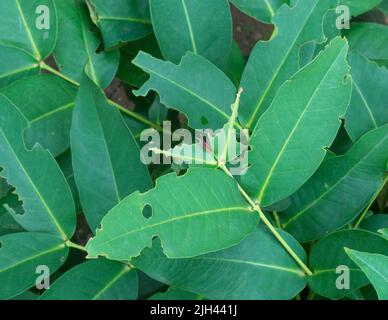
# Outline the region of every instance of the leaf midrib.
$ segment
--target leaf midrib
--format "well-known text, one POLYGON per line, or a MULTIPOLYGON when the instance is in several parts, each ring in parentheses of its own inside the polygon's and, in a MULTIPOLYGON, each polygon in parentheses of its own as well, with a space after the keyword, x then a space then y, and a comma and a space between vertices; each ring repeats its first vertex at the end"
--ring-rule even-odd
MULTIPOLYGON (((304 28, 309 20, 312 13, 316 8, 319 2, 318 0, 315 6, 314 6, 307 16, 300 30, 289 48, 286 53, 283 59, 276 70, 269 83, 257 104, 246 125, 247 128, 250 128, 255 118, 261 107, 261 106, 269 92, 275 80, 276 79, 290 54, 295 44, 304 30, 304 28)), ((300 2, 299 5, 301 5, 300 2)))
POLYGON ((115 284, 119 279, 130 271, 132 270, 126 266, 125 266, 123 270, 122 270, 109 281, 102 289, 91 298, 91 300, 96 300, 105 292, 115 284))
POLYGON ((316 87, 312 95, 309 99, 303 111, 291 131, 283 145, 270 169, 268 174, 259 193, 256 197, 259 203, 260 203, 264 196, 266 190, 274 172, 288 145, 295 133, 298 128, 300 123, 303 119, 306 113, 310 108, 312 102, 320 89, 323 82, 324 82, 334 66, 335 66, 337 61, 341 58, 341 52, 347 48, 343 47, 324 75, 316 87))
MULTIPOLYGON (((181 220, 184 220, 200 216, 212 214, 219 214, 223 213, 227 211, 233 212, 234 211, 243 211, 251 213, 251 209, 247 207, 229 207, 225 208, 218 208, 210 210, 202 211, 186 214, 182 216, 172 217, 174 218, 164 220, 153 224, 149 224, 140 228, 135 229, 122 234, 118 236, 112 238, 104 242, 104 244, 107 244, 135 233, 141 232, 145 230, 150 229, 181 220)), ((101 232, 103 229, 103 223, 100 230, 101 232)))
POLYGON ((0 269, 0 273, 5 272, 13 268, 15 268, 22 264, 26 263, 30 261, 38 258, 42 256, 47 255, 53 252, 58 251, 61 249, 63 249, 66 247, 65 244, 62 243, 58 245, 47 250, 39 252, 38 254, 34 255, 22 260, 15 263, 11 265, 6 267, 7 268, 0 269))
POLYGON ((236 259, 212 257, 202 257, 194 258, 196 257, 190 259, 193 260, 211 260, 225 262, 240 264, 245 264, 250 265, 255 267, 259 267, 277 270, 290 273, 294 273, 298 275, 299 276, 304 277, 305 275, 303 271, 298 269, 294 269, 285 267, 279 265, 267 264, 254 261, 249 261, 236 259))
POLYGON ((0 131, 7 144, 17 163, 23 172, 25 176, 40 200, 46 210, 46 211, 51 219, 63 240, 67 240, 67 236, 65 232, 60 225, 54 214, 51 209, 48 205, 38 189, 25 169, 23 165, 20 161, 12 146, 12 145, 5 134, 2 128, 0 126, 0 131))
POLYGON ((371 119, 375 129, 379 128, 375 118, 371 108, 366 98, 361 90, 354 77, 353 76, 352 80, 355 87, 362 100, 367 111, 371 119))
POLYGON ((166 77, 159 73, 148 68, 143 66, 142 68, 151 74, 153 74, 169 82, 177 87, 193 96, 199 100, 206 104, 226 119, 229 120, 229 115, 224 112, 218 107, 209 101, 199 95, 193 91, 183 86, 171 79, 167 77, 166 77))
POLYGON ((181 2, 183 9, 189 32, 191 43, 193 50, 193 51, 196 55, 198 52, 197 48, 194 34, 190 18, 187 8, 185 0, 181 0, 181 2))

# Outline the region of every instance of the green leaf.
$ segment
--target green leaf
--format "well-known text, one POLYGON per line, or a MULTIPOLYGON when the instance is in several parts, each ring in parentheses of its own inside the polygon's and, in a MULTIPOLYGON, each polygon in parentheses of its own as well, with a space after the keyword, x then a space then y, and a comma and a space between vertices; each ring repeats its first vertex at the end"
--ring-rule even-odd
POLYGON ((360 268, 366 275, 373 285, 377 292, 378 296, 380 300, 388 300, 388 257, 380 254, 375 254, 357 251, 351 249, 345 248, 345 250, 348 255, 360 268))
POLYGON ((74 101, 77 93, 77 89, 66 81, 52 75, 44 74, 22 79, 16 82, 0 91, 0 95, 5 96, 21 113, 27 121, 28 126, 24 135, 27 148, 32 148, 36 142, 44 148, 49 150, 53 156, 57 156, 67 150, 70 144, 70 130, 72 109, 74 106, 74 101))
POLYGON ((313 176, 297 193, 292 196, 292 204, 287 210, 285 215, 282 219, 282 223, 286 231, 290 232, 300 241, 305 242, 316 239, 351 222, 366 206, 377 190, 381 187, 388 158, 387 152, 388 144, 388 124, 365 135, 344 155, 332 158, 325 161, 313 176))
POLYGON ((120 55, 118 50, 110 52, 98 52, 100 47, 101 40, 97 32, 92 31, 93 24, 89 17, 87 8, 85 4, 76 0, 67 0, 69 1, 56 0, 56 4, 58 11, 59 22, 58 33, 58 42, 55 51, 55 58, 61 72, 65 75, 78 82, 82 79, 84 73, 85 65, 87 73, 93 81, 103 88, 107 87, 113 79, 117 70, 119 63, 120 55))
POLYGON ((127 196, 136 190, 145 191, 150 187, 151 183, 147 167, 140 161, 140 149, 117 109, 111 107, 107 101, 103 92, 86 76, 81 82, 73 115, 71 133, 71 145, 74 175, 79 192, 82 206, 85 215, 92 230, 98 227, 102 218, 106 213, 127 196))
POLYGON ((4 96, 0 96, 0 147, 2 151, 0 155, 0 166, 3 170, 0 175, 7 180, 9 184, 15 187, 21 201, 25 210, 24 214, 18 214, 9 207, 9 210, 15 220, 28 231, 41 231, 52 233, 59 236, 63 239, 69 239, 74 233, 76 221, 75 220, 74 205, 70 190, 62 173, 54 159, 49 152, 43 149, 40 145, 36 145, 32 150, 27 150, 24 145, 22 137, 22 133, 26 126, 27 122, 8 100, 4 96))
POLYGON ((356 51, 360 53, 370 60, 376 61, 378 63, 386 66, 388 62, 388 26, 383 25, 375 23, 353 23, 350 29, 345 32, 345 34, 349 42, 350 49, 356 51))
POLYGON ((290 1, 286 0, 263 0, 259 1, 255 0, 231 0, 231 2, 243 12, 252 17, 260 21, 267 23, 271 23, 271 21, 279 7, 290 1))
POLYGON ((152 33, 152 29, 149 8, 148 0, 116 0, 113 5, 105 0, 87 0, 92 17, 94 21, 100 29, 103 37, 105 48, 108 49, 122 44, 129 41, 135 41, 152 33))
MULTIPOLYGON (((152 277, 158 280, 181 289, 196 293, 209 299, 221 300, 226 299, 290 299, 300 292, 306 285, 306 280, 303 272, 268 230, 261 224, 257 229, 239 244, 231 248, 221 251, 189 259, 168 259, 164 256, 160 247, 156 245, 151 249, 147 249, 137 258, 131 261, 133 265, 152 277)), ((306 262, 306 255, 302 247, 288 233, 278 230, 281 234, 302 259, 306 262)))
POLYGON ((384 228, 377 231, 380 233, 381 234, 388 240, 388 228, 384 228))
POLYGON ((361 229, 370 231, 374 232, 378 232, 381 229, 388 228, 388 214, 375 214, 367 218, 362 221, 359 227, 361 229))
POLYGON ((182 59, 181 63, 177 65, 154 58, 148 54, 141 52, 133 61, 134 64, 150 74, 150 79, 138 90, 133 92, 137 96, 146 96, 150 90, 156 91, 159 95, 162 103, 167 106, 183 113, 188 117, 189 125, 195 128, 210 128, 217 129, 222 127, 229 119, 231 112, 230 107, 235 99, 236 89, 230 79, 221 71, 204 58, 189 52, 182 59))
POLYGON ((241 50, 238 44, 234 41, 233 42, 232 47, 228 60, 226 67, 225 66, 224 71, 232 81, 236 87, 239 85, 245 66, 245 59, 241 50))
POLYGON ((6 86, 16 80, 22 77, 39 73, 38 72, 38 64, 34 57, 29 54, 23 50, 14 47, 10 47, 6 46, 0 44, 0 61, 6 61, 6 63, 0 63, 0 88, 6 86))
POLYGON ((346 62, 347 48, 347 42, 337 36, 313 62, 305 67, 281 87, 273 103, 266 113, 262 116, 256 126, 250 141, 252 150, 249 154, 249 161, 251 165, 246 175, 242 177, 243 184, 252 196, 263 206, 268 206, 287 197, 298 189, 316 170, 326 155, 326 148, 331 145, 341 125, 339 118, 344 115, 349 102, 351 90, 351 82, 347 80, 349 67, 346 62))
POLYGON ((36 268, 41 265, 47 266, 51 274, 58 269, 64 262, 68 254, 68 249, 60 238, 48 234, 29 232, 23 232, 0 237, 0 299, 9 299, 21 293, 34 285, 37 277, 36 268))
MULTIPOLYGON (((12 208, 16 212, 23 214, 24 211, 22 207, 22 203, 19 200, 17 195, 15 194, 13 189, 8 186, 9 188, 3 195, 0 190, 0 236, 12 233, 20 232, 24 230, 15 220, 12 216, 7 210, 6 207, 12 208)), ((4 180, 2 178, 0 181, 0 185, 4 184, 4 180)))
POLYGON ((310 264, 315 274, 309 278, 309 285, 313 291, 320 295, 334 299, 338 299, 347 295, 359 288, 368 284, 369 282, 367 278, 360 269, 346 254, 344 248, 346 247, 361 251, 366 251, 384 255, 388 255, 388 243, 383 237, 371 232, 360 230, 343 230, 331 234, 317 242, 313 247, 310 256, 310 264), (339 289, 336 287, 337 282, 342 282, 341 276, 345 277, 349 276, 349 288, 339 289), (339 270, 344 270, 343 266, 347 267, 349 273, 339 270))
POLYGON ((124 200, 103 218, 101 228, 97 230, 96 237, 90 240, 87 246, 87 250, 90 258, 94 258, 100 255, 116 260, 126 260, 139 255, 144 248, 151 245, 151 239, 155 236, 160 237, 166 256, 173 258, 190 257, 227 248, 237 243, 247 236, 255 227, 258 221, 257 215, 250 209, 238 189, 235 181, 222 172, 214 169, 192 168, 183 176, 177 177, 174 173, 163 176, 157 180, 156 188, 144 193, 135 192, 124 200))
POLYGON ((337 5, 338 0, 310 0, 308 1, 293 1, 292 7, 282 6, 278 11, 273 20, 276 30, 275 35, 270 41, 259 41, 256 45, 251 54, 241 80, 241 87, 243 87, 245 93, 242 97, 240 119, 243 124, 248 128, 253 128, 261 114, 271 105, 280 86, 296 72, 299 70, 299 55, 300 47, 307 42, 314 43, 322 43, 325 39, 323 29, 323 21, 326 13, 337 5))
POLYGON ((227 0, 214 0, 210 1, 194 0, 150 0, 151 16, 154 29, 157 38, 162 52, 165 59, 177 64, 185 54, 189 51, 202 56, 206 58, 213 63, 220 67, 225 66, 230 51, 232 46, 232 20, 229 5, 227 0))
POLYGON ((39 300, 136 300, 138 292, 138 282, 137 275, 135 270, 122 263, 103 259, 99 259, 85 262, 69 270, 51 285, 50 289, 46 290, 39 300))
POLYGON ((340 4, 348 6, 350 8, 350 12, 352 16, 357 16, 369 11, 379 5, 382 1, 383 0, 340 0, 340 4))
POLYGON ((155 294, 148 299, 149 300, 202 300, 204 299, 200 296, 196 294, 179 289, 171 287, 164 293, 160 292, 155 294))
POLYGON ((0 25, 0 42, 1 44, 20 49, 34 58, 37 63, 51 54, 55 46, 57 39, 57 20, 56 9, 53 0, 2 0, 0 3, 0 12, 2 12, 2 22, 0 25))

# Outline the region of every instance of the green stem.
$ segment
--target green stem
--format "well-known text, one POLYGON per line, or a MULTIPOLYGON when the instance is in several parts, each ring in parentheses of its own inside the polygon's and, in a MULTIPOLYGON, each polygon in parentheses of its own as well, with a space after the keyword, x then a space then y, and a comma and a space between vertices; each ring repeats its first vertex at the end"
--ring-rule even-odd
POLYGON ((306 299, 307 300, 313 300, 315 298, 316 294, 314 291, 310 291, 306 299))
MULTIPOLYGON (((115 102, 109 99, 108 100, 109 104, 115 107, 124 113, 140 122, 141 122, 155 129, 160 132, 163 130, 161 126, 149 120, 145 117, 135 112, 131 111, 127 109, 115 102)), ((40 68, 49 72, 69 82, 78 87, 79 87, 79 83, 70 78, 48 65, 44 62, 44 61, 40 63, 40 68)))
POLYGON ((281 229, 281 225, 278 213, 276 212, 278 211, 273 211, 273 215, 275 222, 277 228, 281 229))
POLYGON ((72 242, 69 240, 64 243, 70 248, 74 248, 82 251, 87 252, 86 248, 82 246, 72 242))
MULTIPOLYGON (((313 273, 299 257, 283 238, 276 229, 267 218, 262 210, 259 205, 254 202, 245 191, 238 182, 236 182, 239 190, 244 197, 255 211, 258 212, 260 218, 269 229, 271 232, 277 239, 284 248, 296 262, 307 275, 311 276, 313 273)), ((221 164, 218 166, 227 174, 231 177, 234 178, 230 172, 225 165, 221 164)))
POLYGON ((388 174, 383 181, 382 185, 381 186, 376 192, 373 196, 367 207, 365 209, 361 214, 356 222, 353 227, 354 229, 358 228, 361 223, 367 214, 369 210, 375 201, 378 196, 385 186, 388 180, 388 174))

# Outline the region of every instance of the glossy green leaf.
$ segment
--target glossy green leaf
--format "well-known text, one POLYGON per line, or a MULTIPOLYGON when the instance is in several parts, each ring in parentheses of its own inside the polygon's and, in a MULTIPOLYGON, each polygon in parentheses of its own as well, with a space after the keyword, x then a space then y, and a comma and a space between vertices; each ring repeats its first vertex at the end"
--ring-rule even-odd
POLYGON ((343 230, 331 234, 317 242, 312 249, 310 256, 310 265, 315 274, 309 278, 309 285, 312 290, 318 294, 333 299, 338 299, 369 283, 368 279, 360 269, 346 254, 344 248, 353 248, 354 250, 365 251, 384 255, 388 255, 388 242, 383 237, 371 232, 360 230, 343 230), (340 277, 348 277, 349 285, 347 290, 347 281, 340 277), (345 286, 344 289, 341 285, 345 286))
POLYGON ((22 203, 19 201, 18 197, 14 192, 13 188, 6 184, 4 179, 0 178, 0 236, 12 233, 20 232, 24 230, 15 220, 12 216, 7 210, 6 207, 12 208, 16 212, 22 214, 24 211, 22 207, 22 203))
POLYGON ((85 77, 82 81, 76 101, 76 105, 73 114, 71 133, 71 145, 74 175, 78 189, 84 213, 92 230, 98 227, 103 216, 112 208, 127 196, 137 190, 146 191, 151 185, 147 167, 141 161, 139 148, 131 133, 125 124, 118 110, 110 106, 105 97, 104 93, 89 79, 85 77))
POLYGON ((224 68, 224 72, 225 72, 235 85, 236 87, 239 85, 245 66, 245 59, 241 50, 238 44, 234 40, 232 46, 232 47, 227 63, 226 67, 224 68))
POLYGON ((148 300, 202 300, 204 299, 200 296, 196 294, 188 292, 183 290, 170 287, 167 291, 162 293, 158 293, 150 297, 148 300))
POLYGON ((6 299, 11 298, 21 293, 34 285, 39 273, 36 272, 38 266, 47 266, 51 274, 58 269, 64 262, 68 253, 68 249, 60 238, 47 234, 31 232, 23 232, 0 237, 0 299, 6 299))
POLYGON ((290 2, 286 0, 263 0, 259 1, 255 0, 231 0, 232 3, 242 11, 248 15, 258 20, 263 22, 270 23, 276 12, 278 8, 284 4, 290 2))
POLYGON ((70 130, 72 109, 74 106, 74 101, 77 93, 77 89, 66 81, 52 75, 44 74, 22 79, 16 82, 0 91, 0 95, 5 96, 22 114, 26 118, 28 125, 24 135, 27 148, 32 148, 36 142, 44 148, 49 150, 54 157, 64 152, 70 146, 70 130))
POLYGON ((379 66, 374 62, 370 62, 362 56, 356 53, 349 54, 349 61, 351 68, 353 90, 351 102, 345 117, 345 127, 350 136, 353 141, 357 141, 363 134, 373 129, 376 129, 382 125, 388 123, 388 110, 387 106, 388 96, 388 92, 386 84, 388 83, 388 69, 379 66))
POLYGON ((377 190, 381 187, 388 158, 387 150, 388 146, 388 124, 365 135, 344 155, 326 160, 308 182, 292 196, 292 204, 287 210, 285 215, 281 217, 284 228, 300 241, 305 242, 316 239, 351 222, 366 206, 377 190))
POLYGON ((323 20, 326 13, 337 5, 338 0, 328 0, 322 1, 318 0, 300 1, 293 1, 291 8, 285 5, 279 9, 273 20, 276 27, 276 34, 270 41, 259 41, 256 45, 251 54, 241 80, 241 87, 243 87, 245 92, 241 99, 240 120, 247 128, 254 128, 260 115, 271 105, 280 86, 296 72, 299 70, 299 57, 300 47, 307 42, 314 43, 319 43, 324 41, 323 20))
POLYGON ((167 106, 183 113, 188 117, 189 125, 195 128, 210 128, 217 129, 222 127, 229 119, 231 112, 231 106, 234 101, 236 90, 230 79, 221 71, 204 58, 189 52, 182 59, 181 63, 177 65, 154 58, 148 54, 141 52, 133 61, 134 64, 150 74, 150 79, 138 90, 133 92, 137 96, 146 96, 150 90, 156 91, 159 95, 162 103, 167 106))
MULTIPOLYGON (((196 293, 207 298, 216 300, 225 299, 290 299, 300 292, 306 284, 306 279, 303 272, 267 229, 262 225, 239 244, 229 249, 189 259, 167 259, 163 254, 159 246, 155 244, 152 249, 147 249, 137 258, 130 263, 152 277, 158 280, 181 289, 196 293)), ((302 247, 286 232, 279 231, 289 244, 305 262, 306 255, 302 247)))
POLYGON ((57 17, 55 5, 53 0, 2 0, 0 3, 0 11, 2 14, 2 21, 0 25, 0 44, 20 49, 31 56, 38 62, 51 54, 54 49, 57 39, 57 17))
POLYGON ((42 300, 136 300, 138 292, 138 281, 136 271, 121 263, 104 259, 99 259, 85 262, 69 270, 51 285, 50 289, 46 290, 40 298, 42 300))
POLYGON ((287 197, 297 190, 314 172, 323 160, 326 154, 326 148, 331 145, 340 127, 340 119, 344 115, 349 102, 351 90, 351 83, 348 78, 348 66, 346 62, 347 48, 347 42, 339 37, 334 39, 318 57, 283 85, 270 108, 260 119, 256 126, 250 141, 252 150, 249 154, 250 167, 246 175, 242 176, 242 182, 252 196, 263 206, 268 206, 287 197))
POLYGON ((122 44, 126 42, 136 40, 152 33, 152 29, 149 8, 148 0, 115 0, 114 4, 110 3, 105 0, 87 0, 93 20, 99 27, 103 37, 105 48, 108 49, 122 44))
POLYGON ((388 228, 388 214, 375 214, 365 219, 364 219, 361 223, 359 227, 361 229, 370 231, 374 232, 378 232, 381 229, 388 228))
POLYGON ((345 32, 345 34, 349 42, 350 49, 356 51, 360 53, 370 60, 376 61, 378 63, 386 66, 388 62, 388 26, 375 23, 353 23, 350 29, 345 32))
POLYGON ((58 30, 58 42, 54 52, 56 61, 61 72, 65 75, 78 82, 82 79, 85 68, 87 73, 93 81, 103 88, 107 87, 113 79, 117 70, 119 63, 120 55, 118 50, 110 52, 99 52, 101 40, 97 32, 92 30, 93 24, 88 14, 86 4, 76 0, 70 0, 66 1, 60 0, 55 0, 58 12, 58 17, 59 23, 58 30))
POLYGON ((358 251, 350 249, 344 249, 348 255, 360 268, 366 275, 373 285, 377 292, 378 296, 380 300, 388 300, 388 257, 380 254, 375 254, 363 252, 358 251))
POLYGON ((7 63, 0 63, 0 88, 6 86, 16 80, 22 77, 38 73, 38 64, 35 59, 28 53, 20 49, 13 47, 5 46, 0 44, 0 61, 7 63))
POLYGON ((10 102, 4 96, 0 96, 0 147, 2 151, 0 155, 0 166, 3 170, 0 175, 7 180, 9 184, 15 187, 20 200, 23 202, 25 213, 19 215, 10 208, 9 210, 15 220, 28 231, 42 231, 52 233, 59 236, 64 239, 70 238, 73 234, 75 227, 75 220, 74 205, 70 190, 62 173, 54 159, 49 152, 45 150, 38 144, 31 150, 26 150, 22 137, 22 132, 26 128, 27 122, 10 102))
POLYGON ((177 177, 174 172, 158 179, 155 188, 143 194, 136 192, 129 196, 105 216, 94 238, 89 241, 87 248, 90 258, 94 258, 100 255, 116 260, 126 260, 139 255, 144 248, 151 245, 151 239, 155 236, 160 238, 166 256, 174 258, 195 256, 229 247, 237 243, 247 236, 255 227, 258 221, 258 217, 249 207, 240 193, 234 180, 229 177, 224 173, 214 169, 192 168, 183 176, 177 177))
POLYGON ((182 57, 189 51, 204 57, 218 66, 223 67, 226 63, 232 44, 232 20, 228 2, 227 0, 214 0, 210 1, 194 0, 150 0, 151 16, 154 29, 157 38, 162 52, 165 59, 178 64, 182 57))
POLYGON ((351 15, 353 16, 357 16, 369 11, 374 8, 382 2, 382 0, 340 0, 340 4, 348 6, 350 10, 351 15))

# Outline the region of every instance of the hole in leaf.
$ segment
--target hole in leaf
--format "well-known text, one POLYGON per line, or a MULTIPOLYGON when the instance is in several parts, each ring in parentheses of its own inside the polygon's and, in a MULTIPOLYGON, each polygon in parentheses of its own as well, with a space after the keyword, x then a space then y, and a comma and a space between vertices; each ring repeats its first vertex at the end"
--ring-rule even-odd
POLYGON ((202 116, 200 120, 201 120, 201 124, 203 125, 207 125, 209 123, 208 119, 202 116))
POLYGON ((143 209, 142 213, 144 218, 149 219, 151 218, 153 213, 152 212, 152 208, 148 203, 143 209))

